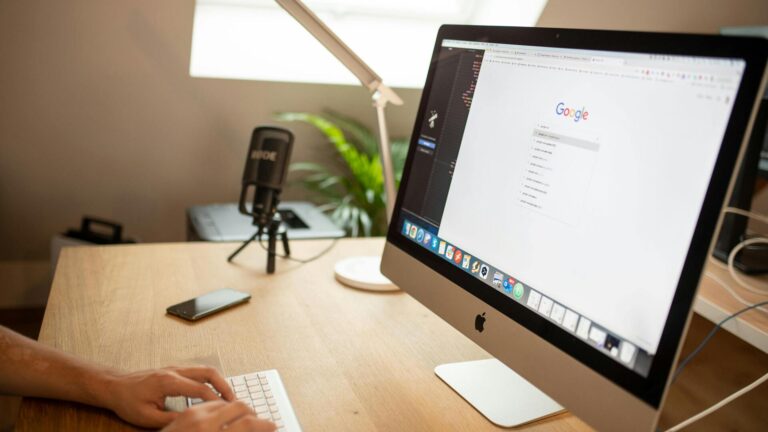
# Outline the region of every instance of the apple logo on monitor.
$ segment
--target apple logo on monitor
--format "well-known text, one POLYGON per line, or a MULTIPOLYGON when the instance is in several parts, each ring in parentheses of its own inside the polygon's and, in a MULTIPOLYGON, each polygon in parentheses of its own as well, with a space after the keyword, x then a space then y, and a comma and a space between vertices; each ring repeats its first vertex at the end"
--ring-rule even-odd
POLYGON ((483 332, 486 319, 485 316, 485 312, 481 313, 483 314, 478 314, 475 319, 475 329, 479 332, 483 332))

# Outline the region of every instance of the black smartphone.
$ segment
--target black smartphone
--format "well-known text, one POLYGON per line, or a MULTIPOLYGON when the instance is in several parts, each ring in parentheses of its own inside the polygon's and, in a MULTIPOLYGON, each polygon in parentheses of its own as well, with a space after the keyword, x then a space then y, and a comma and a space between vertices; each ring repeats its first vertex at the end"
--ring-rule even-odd
POLYGON ((203 295, 174 305, 167 308, 167 313, 174 315, 187 320, 194 321, 223 310, 248 301, 251 297, 249 294, 227 288, 223 288, 203 295))

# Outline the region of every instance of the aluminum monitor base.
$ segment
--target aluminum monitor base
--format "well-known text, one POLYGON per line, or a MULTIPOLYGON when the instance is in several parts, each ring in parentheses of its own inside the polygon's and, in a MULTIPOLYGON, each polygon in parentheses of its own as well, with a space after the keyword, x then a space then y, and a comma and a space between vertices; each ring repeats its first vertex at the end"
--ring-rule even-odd
POLYGON ((445 364, 435 367, 435 374, 495 425, 503 427, 516 427, 546 417, 563 412, 564 408, 498 360, 494 359, 473 361, 445 364))

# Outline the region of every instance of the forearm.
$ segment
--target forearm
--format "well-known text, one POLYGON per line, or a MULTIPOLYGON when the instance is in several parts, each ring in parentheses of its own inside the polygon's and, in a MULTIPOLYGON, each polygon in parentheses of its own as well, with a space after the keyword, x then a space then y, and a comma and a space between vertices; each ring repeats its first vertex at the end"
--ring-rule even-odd
POLYGON ((0 393, 6 394, 67 400, 74 401, 96 406, 106 407, 109 389, 115 375, 113 371, 80 359, 27 338, 0 326, 0 393))

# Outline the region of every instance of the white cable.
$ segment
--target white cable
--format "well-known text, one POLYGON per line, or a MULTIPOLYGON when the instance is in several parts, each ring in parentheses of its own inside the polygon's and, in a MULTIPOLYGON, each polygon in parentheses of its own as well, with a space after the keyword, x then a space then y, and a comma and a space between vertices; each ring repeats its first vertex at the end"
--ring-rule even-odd
POLYGON ((731 213, 743 216, 757 220, 763 223, 768 225, 768 216, 763 215, 752 212, 745 210, 733 207, 726 207, 723 211, 726 213, 731 213))
POLYGON ((665 432, 675 432, 695 422, 717 410, 755 388, 767 380, 768 380, 768 373, 752 383, 734 393, 712 406, 688 419, 669 429, 665 432))
MULTIPOLYGON (((708 408, 673 427, 667 430, 667 432, 676 432, 690 425, 704 417, 714 412, 768 380, 768 373, 767 373, 752 383, 734 393, 708 408)), ((762 295, 768 295, 768 291, 757 288, 743 281, 736 273, 734 265, 735 257, 741 249, 752 244, 760 243, 768 244, 768 238, 752 238, 741 242, 734 247, 729 254, 727 262, 727 266, 715 261, 710 256, 710 261, 714 263, 721 268, 726 267, 734 280, 741 286, 748 291, 762 295)), ((709 272, 705 272, 705 276, 709 277, 729 292, 735 299, 746 306, 752 306, 752 303, 748 302, 726 283, 717 276, 709 272)), ((723 212, 736 214, 755 219, 763 223, 768 224, 768 217, 733 207, 726 207, 723 212)), ((762 307, 755 308, 764 313, 768 313, 768 310, 762 307)))
POLYGON ((768 295, 768 291, 759 288, 746 282, 738 276, 735 270, 734 263, 736 255, 745 247, 754 244, 768 244, 768 238, 757 237, 742 241, 733 248, 729 254, 728 259, 728 270, 732 278, 744 289, 752 293, 760 295, 768 295))
POLYGON ((718 259, 715 258, 713 254, 708 257, 709 264, 710 263, 716 266, 727 270, 728 268, 727 264, 724 263, 718 259))
MULTIPOLYGON (((711 256, 709 258, 710 262, 719 267, 727 269, 729 273, 736 283, 747 291, 760 295, 768 295, 768 291, 752 285, 743 280, 737 273, 734 264, 736 255, 744 248, 750 245, 759 243, 768 244, 768 239, 761 237, 757 237, 742 241, 735 246, 730 252, 727 259, 727 264, 720 263, 711 256)), ((731 213, 753 219, 768 225, 768 216, 733 207, 727 207, 723 209, 723 213, 731 213)), ((750 305, 731 288, 717 278, 718 283, 725 287, 737 300, 746 305, 750 305)), ((714 275, 708 274, 711 278, 715 279, 714 275)))
MULTIPOLYGON (((712 279, 722 287, 732 296, 738 301, 742 304, 746 306, 750 306, 754 303, 749 302, 742 297, 729 285, 720 278, 714 274, 710 272, 705 272, 704 275, 712 279)), ((768 314, 768 309, 761 307, 759 307, 754 309, 756 309, 764 313, 768 314)))

